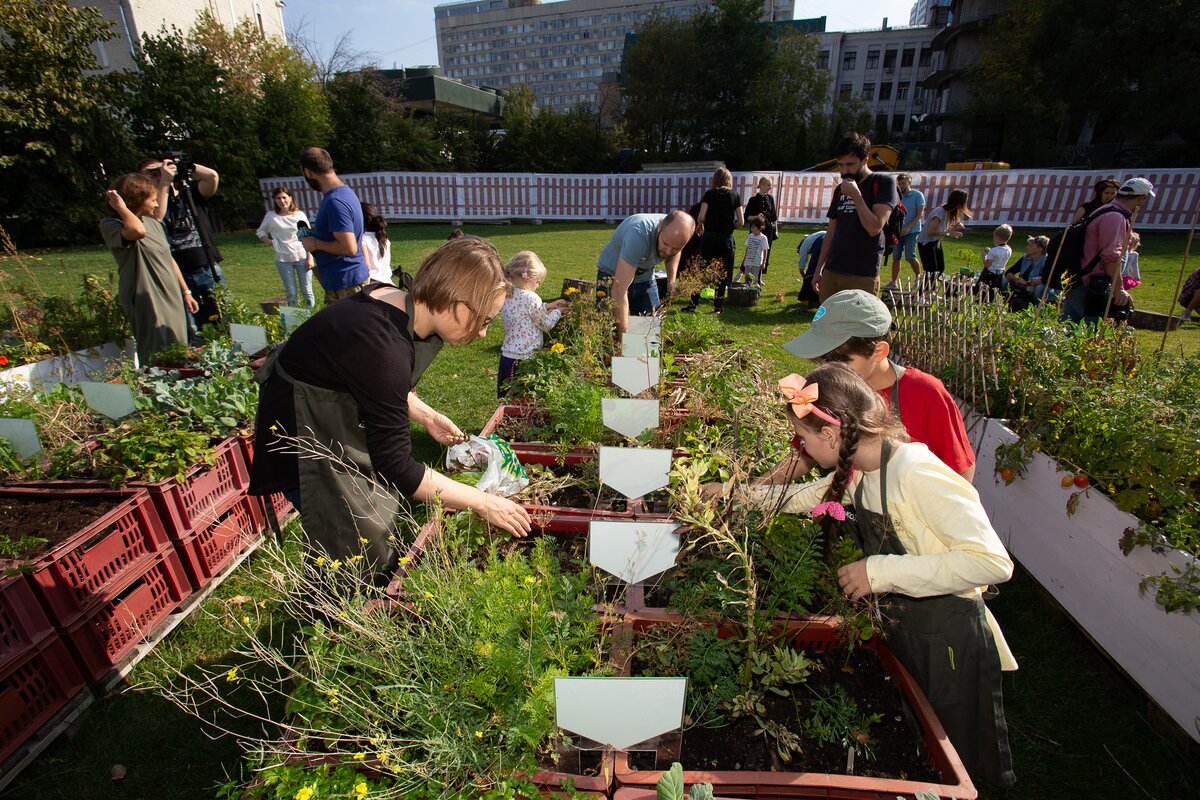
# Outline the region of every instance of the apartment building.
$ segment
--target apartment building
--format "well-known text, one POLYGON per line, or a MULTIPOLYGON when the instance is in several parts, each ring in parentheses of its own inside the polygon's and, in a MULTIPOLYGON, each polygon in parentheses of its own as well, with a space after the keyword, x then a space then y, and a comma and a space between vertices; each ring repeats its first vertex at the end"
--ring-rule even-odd
POLYGON ((285 38, 282 0, 70 0, 71 7, 98 7, 105 19, 113 22, 117 37, 106 42, 95 42, 92 46, 102 70, 133 69, 135 49, 143 34, 156 34, 163 28, 176 27, 183 31, 189 30, 194 24, 200 12, 206 10, 226 26, 232 27, 247 18, 254 22, 264 35, 285 38))
MULTIPOLYGON (((711 6, 706 0, 560 0, 548 4, 534 0, 471 0, 434 7, 439 61, 445 75, 470 85, 504 90, 521 82, 532 86, 540 106, 564 112, 581 101, 602 110, 603 84, 612 85, 620 67, 626 36, 655 12, 668 17, 687 18, 711 6)), ((773 0, 763 19, 791 20, 792 0, 773 0)))

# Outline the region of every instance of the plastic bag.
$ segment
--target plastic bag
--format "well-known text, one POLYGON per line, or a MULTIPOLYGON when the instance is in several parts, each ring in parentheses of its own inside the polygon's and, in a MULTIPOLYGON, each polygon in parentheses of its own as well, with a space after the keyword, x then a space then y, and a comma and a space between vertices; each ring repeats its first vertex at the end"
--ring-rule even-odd
POLYGON ((474 486, 482 491, 506 497, 516 494, 528 485, 530 479, 508 443, 494 434, 487 437, 472 436, 465 442, 450 447, 447 453, 446 470, 480 471, 481 475, 474 486))

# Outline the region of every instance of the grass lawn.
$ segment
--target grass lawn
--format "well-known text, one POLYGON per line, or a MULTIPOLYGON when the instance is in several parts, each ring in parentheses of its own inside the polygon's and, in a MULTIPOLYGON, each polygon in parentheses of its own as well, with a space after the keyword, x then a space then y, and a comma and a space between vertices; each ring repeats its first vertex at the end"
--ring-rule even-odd
MULTIPOLYGON (((1019 782, 1014 789, 985 791, 992 798, 1176 798, 1200 795, 1200 749, 1164 733, 1168 724, 1155 719, 1142 695, 1118 674, 1020 570, 991 606, 1021 664, 1021 670, 1005 677, 1006 705, 1019 782)), ((232 737, 209 740, 202 725, 153 693, 130 690, 107 696, 89 710, 75 738, 58 740, 1 798, 211 798, 217 785, 241 770, 240 751, 232 737), (119 763, 128 769, 125 779, 112 781, 109 769, 119 763)), ((206 602, 203 612, 181 626, 131 676, 143 683, 174 669, 187 672, 199 663, 230 664, 241 643, 218 624, 221 616, 249 614, 262 621, 258 635, 279 635, 288 621, 272 617, 272 598, 251 594, 249 576, 260 567, 253 559, 206 602)), ((794 251, 807 227, 783 230, 760 304, 750 309, 729 308, 723 318, 733 339, 764 349, 777 363, 781 374, 805 368, 778 346, 805 328, 812 312, 796 310, 797 274, 794 251)), ((419 393, 468 431, 478 430, 495 408, 495 374, 503 332, 497 324, 480 344, 447 348, 422 380, 419 393)), ((522 249, 536 250, 550 270, 542 295, 553 296, 563 277, 594 277, 595 258, 613 229, 601 224, 554 224, 541 226, 467 226, 466 231, 491 238, 505 259, 522 249)), ((81 275, 115 270, 110 254, 98 247, 32 251, 0 261, 0 286, 35 285, 46 293, 77 294, 81 275)), ((247 231, 219 237, 226 275, 234 295, 251 302, 283 294, 270 249, 247 231)), ((1167 311, 1185 249, 1185 235, 1149 232, 1142 250, 1143 285, 1133 292, 1138 307, 1167 311)), ((450 230, 444 225, 399 225, 391 227, 393 261, 412 269, 450 230)), ((990 243, 990 231, 977 231, 947 247, 948 271, 965 265, 968 252, 978 268, 979 252, 990 243)), ((1167 335, 1168 348, 1195 356, 1200 350, 1200 324, 1167 335)), ((422 433, 416 434, 418 451, 427 463, 439 464, 444 452, 422 433)), ((1162 334, 1144 331, 1137 336, 1143 348, 1156 349, 1162 334)), ((1026 235, 1042 232, 1021 230, 1013 240, 1019 253, 1026 235)), ((244 721, 231 723, 235 730, 246 730, 244 721)))

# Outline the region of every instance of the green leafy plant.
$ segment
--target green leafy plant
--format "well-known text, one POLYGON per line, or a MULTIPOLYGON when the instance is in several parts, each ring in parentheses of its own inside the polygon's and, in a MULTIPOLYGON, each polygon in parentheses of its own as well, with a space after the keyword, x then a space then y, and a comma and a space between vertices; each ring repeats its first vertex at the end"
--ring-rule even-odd
POLYGON ((72 449, 58 452, 49 469, 52 478, 93 477, 119 484, 135 481, 156 481, 171 477, 182 482, 190 470, 199 464, 214 464, 214 455, 208 434, 185 429, 165 418, 153 415, 136 415, 97 438, 97 447, 72 449))
POLYGON ((829 695, 816 697, 812 703, 812 717, 805 723, 806 731, 822 744, 833 744, 853 749, 869 760, 874 758, 874 751, 870 735, 870 727, 883 719, 879 714, 860 714, 857 705, 841 686, 835 686, 829 695))
POLYGON ((656 786, 656 792, 657 800, 713 800, 713 785, 708 783, 693 784, 686 793, 683 780, 683 768, 679 762, 674 762, 669 770, 665 771, 656 786))

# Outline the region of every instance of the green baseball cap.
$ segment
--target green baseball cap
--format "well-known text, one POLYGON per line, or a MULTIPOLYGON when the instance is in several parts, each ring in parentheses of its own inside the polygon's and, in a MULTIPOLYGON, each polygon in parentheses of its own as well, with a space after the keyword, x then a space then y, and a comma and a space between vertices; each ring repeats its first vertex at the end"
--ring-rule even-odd
POLYGON ((817 311, 809 328, 801 335, 786 343, 784 347, 788 352, 801 358, 812 359, 821 357, 835 349, 853 337, 876 338, 886 335, 891 328, 892 318, 887 306, 874 294, 861 290, 847 290, 832 294, 817 311))

